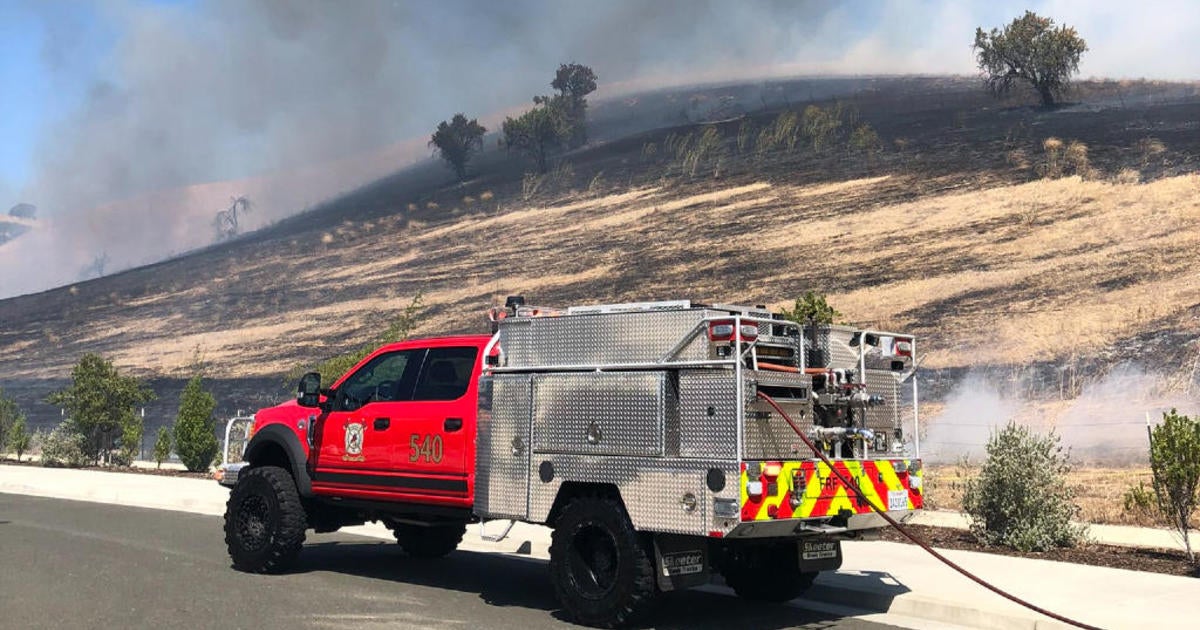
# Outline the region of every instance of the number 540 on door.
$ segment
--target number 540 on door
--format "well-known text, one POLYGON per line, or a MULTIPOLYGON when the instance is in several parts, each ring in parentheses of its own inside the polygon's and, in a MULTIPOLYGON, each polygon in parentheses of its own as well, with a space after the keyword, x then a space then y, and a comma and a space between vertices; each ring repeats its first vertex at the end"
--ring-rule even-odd
POLYGON ((440 435, 424 435, 412 434, 410 437, 410 447, 409 462, 412 463, 421 460, 434 463, 440 463, 443 457, 443 443, 440 435))

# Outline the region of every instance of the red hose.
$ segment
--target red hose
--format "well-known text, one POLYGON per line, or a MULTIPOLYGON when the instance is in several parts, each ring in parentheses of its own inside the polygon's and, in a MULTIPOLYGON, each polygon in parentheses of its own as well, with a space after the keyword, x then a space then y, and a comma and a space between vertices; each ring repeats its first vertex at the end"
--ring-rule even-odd
POLYGON ((947 558, 911 533, 862 492, 861 488, 847 479, 801 430, 782 408, 769 396, 759 391, 757 395, 777 411, 811 450, 818 456, 843 483, 847 488, 851 488, 858 496, 860 500, 868 505, 886 521, 903 535, 942 562, 951 568, 987 589, 1019 605, 1069 625, 1089 630, 1100 630, 1098 627, 1079 622, 1037 606, 988 583, 947 558))

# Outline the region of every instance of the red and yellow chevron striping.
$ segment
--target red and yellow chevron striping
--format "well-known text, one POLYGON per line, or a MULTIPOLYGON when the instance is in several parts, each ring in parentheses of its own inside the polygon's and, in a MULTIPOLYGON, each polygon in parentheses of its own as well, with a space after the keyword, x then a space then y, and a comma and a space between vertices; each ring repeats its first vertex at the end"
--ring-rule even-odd
MULTIPOLYGON (((848 511, 852 514, 870 513, 873 509, 838 478, 825 463, 818 460, 742 462, 740 481, 741 520, 745 522, 780 519, 830 517, 848 511)), ((832 463, 846 477, 858 485, 866 497, 889 512, 921 509, 923 504, 920 460, 882 460, 837 460, 832 463)))

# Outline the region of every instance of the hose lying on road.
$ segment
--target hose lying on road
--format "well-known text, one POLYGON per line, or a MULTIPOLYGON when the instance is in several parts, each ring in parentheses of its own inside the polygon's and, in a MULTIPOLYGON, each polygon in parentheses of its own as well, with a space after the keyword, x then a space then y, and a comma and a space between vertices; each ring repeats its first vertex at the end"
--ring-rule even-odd
POLYGON ((862 492, 860 488, 844 476, 827 457, 803 432, 777 402, 768 395, 760 391, 756 395, 766 402, 778 412, 810 449, 822 460, 847 488, 853 489, 860 501, 864 502, 904 536, 951 568, 987 589, 1017 604, 1061 622, 1080 628, 1091 630, 1101 630, 1098 628, 1069 618, 1044 609, 1007 592, 987 582, 950 560, 908 531, 884 510, 862 492))

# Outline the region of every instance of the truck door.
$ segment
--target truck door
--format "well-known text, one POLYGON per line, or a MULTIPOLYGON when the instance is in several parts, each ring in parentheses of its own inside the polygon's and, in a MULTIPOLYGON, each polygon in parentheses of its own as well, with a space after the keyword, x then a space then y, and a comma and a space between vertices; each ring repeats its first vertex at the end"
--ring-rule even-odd
POLYGON ((395 452, 403 436, 396 426, 398 419, 396 405, 410 398, 426 352, 424 348, 381 353, 367 362, 340 383, 333 394, 332 408, 319 422, 314 490, 336 486, 339 493, 348 490, 363 490, 366 496, 376 497, 394 492, 387 478, 391 470, 395 452))
POLYGON ((426 354, 409 403, 399 404, 403 409, 396 414, 400 418, 397 428, 402 436, 394 460, 395 467, 424 482, 427 490, 466 497, 467 493, 468 461, 477 409, 476 398, 477 381, 473 378, 479 349, 473 346, 431 347, 426 354))

